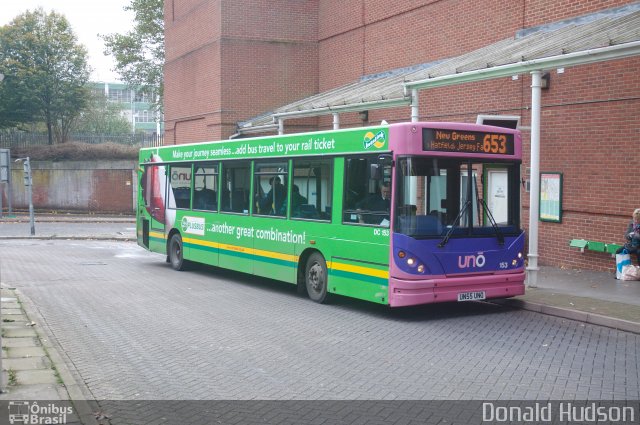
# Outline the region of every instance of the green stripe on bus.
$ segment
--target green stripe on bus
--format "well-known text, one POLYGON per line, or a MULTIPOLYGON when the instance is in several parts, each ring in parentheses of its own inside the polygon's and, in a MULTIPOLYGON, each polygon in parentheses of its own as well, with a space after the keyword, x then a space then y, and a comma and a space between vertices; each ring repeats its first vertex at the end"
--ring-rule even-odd
POLYGON ((259 261, 267 263, 289 267, 295 267, 297 264, 289 261, 278 259, 260 256, 254 254, 250 254, 236 251, 210 247, 196 244, 184 243, 185 248, 186 247, 212 252, 218 251, 221 255, 227 255, 255 261, 259 261))
POLYGON ((380 278, 373 276, 366 275, 355 273, 338 270, 330 270, 328 274, 340 277, 344 277, 346 278, 360 280, 369 283, 377 284, 379 285, 388 286, 388 280, 386 279, 380 278))

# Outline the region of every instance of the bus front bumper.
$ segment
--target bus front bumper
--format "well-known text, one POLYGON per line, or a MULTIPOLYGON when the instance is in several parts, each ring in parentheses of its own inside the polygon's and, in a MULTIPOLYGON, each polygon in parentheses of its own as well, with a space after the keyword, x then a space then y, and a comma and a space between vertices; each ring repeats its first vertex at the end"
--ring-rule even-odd
POLYGON ((391 277, 389 281, 389 306, 398 307, 445 302, 458 302, 461 298, 478 299, 485 299, 506 298, 524 294, 525 290, 524 282, 526 274, 524 270, 522 272, 474 276, 459 278, 450 278, 415 280, 408 280, 391 277))

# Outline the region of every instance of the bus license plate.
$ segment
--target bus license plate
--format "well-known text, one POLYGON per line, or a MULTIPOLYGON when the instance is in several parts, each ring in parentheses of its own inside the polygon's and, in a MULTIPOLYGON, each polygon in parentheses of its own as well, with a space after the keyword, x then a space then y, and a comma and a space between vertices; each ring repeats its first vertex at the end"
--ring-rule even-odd
POLYGON ((458 296, 458 301, 467 301, 484 300, 486 299, 486 295, 484 291, 477 291, 473 292, 469 292, 459 293, 458 296))

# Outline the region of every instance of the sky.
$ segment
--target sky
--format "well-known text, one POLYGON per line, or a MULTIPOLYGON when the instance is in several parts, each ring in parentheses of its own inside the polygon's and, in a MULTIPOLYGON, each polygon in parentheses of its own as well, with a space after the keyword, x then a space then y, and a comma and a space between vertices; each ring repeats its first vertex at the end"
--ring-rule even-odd
POLYGON ((111 82, 120 81, 118 74, 112 71, 115 65, 112 57, 103 55, 104 43, 98 34, 125 33, 133 27, 133 13, 129 11, 123 11, 124 7, 130 4, 130 0, 2 0, 2 6, 0 6, 0 27, 8 24, 17 16, 28 10, 32 10, 41 7, 48 12, 52 10, 65 15, 77 37, 79 42, 87 48, 89 55, 88 63, 93 70, 91 80, 111 82))

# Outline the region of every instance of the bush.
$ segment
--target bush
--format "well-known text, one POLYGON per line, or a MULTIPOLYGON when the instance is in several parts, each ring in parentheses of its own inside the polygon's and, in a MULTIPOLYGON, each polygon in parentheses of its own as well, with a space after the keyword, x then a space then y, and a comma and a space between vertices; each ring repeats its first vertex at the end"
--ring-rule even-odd
POLYGON ((42 145, 26 147, 17 147, 11 148, 11 156, 16 158, 29 156, 31 160, 49 161, 72 160, 136 160, 138 157, 138 148, 121 144, 113 143, 90 144, 77 142, 70 142, 66 143, 53 145, 42 145))

